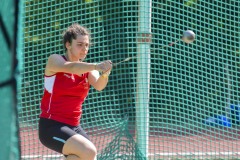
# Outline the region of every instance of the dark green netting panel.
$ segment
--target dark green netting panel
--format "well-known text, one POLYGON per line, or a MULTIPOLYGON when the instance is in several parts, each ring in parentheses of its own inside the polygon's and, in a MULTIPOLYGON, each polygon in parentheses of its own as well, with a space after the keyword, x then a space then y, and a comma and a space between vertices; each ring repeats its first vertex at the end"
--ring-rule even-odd
POLYGON ((179 1, 167 0, 163 1, 151 0, 120 0, 116 1, 100 0, 43 1, 35 0, 25 0, 21 11, 24 13, 21 20, 24 21, 22 46, 23 44, 21 91, 19 92, 20 106, 19 117, 21 132, 21 143, 22 159, 63 159, 62 155, 47 149, 40 144, 38 138, 37 123, 40 110, 39 106, 43 90, 43 81, 44 67, 48 56, 54 53, 65 54, 61 42, 61 33, 68 26, 74 22, 84 25, 90 29, 92 36, 92 44, 86 62, 98 62, 109 59, 116 63, 128 57, 137 57, 113 68, 107 88, 101 92, 91 89, 88 98, 84 104, 83 116, 81 120, 82 126, 88 133, 98 150, 98 160, 132 160, 188 159, 240 159, 240 139, 239 135, 240 113, 239 85, 240 80, 239 23, 239 0, 233 0, 226 2, 218 0, 213 1, 191 0, 179 1), (171 46, 167 45, 180 39, 184 30, 192 30, 197 34, 194 43, 188 44, 181 41, 171 46))
POLYGON ((1 4, 0 9, 0 49, 1 47, 0 56, 0 95, 1 103, 0 108, 1 106, 0 118, 1 116, 0 124, 1 128, 0 137, 0 159, 15 160, 20 158, 20 150, 18 141, 19 137, 17 117, 17 105, 16 101, 17 95, 16 79, 19 75, 17 72, 17 51, 16 47, 17 29, 18 22, 17 21, 18 5, 17 1, 9 0, 1 0, 0 3, 1 4))

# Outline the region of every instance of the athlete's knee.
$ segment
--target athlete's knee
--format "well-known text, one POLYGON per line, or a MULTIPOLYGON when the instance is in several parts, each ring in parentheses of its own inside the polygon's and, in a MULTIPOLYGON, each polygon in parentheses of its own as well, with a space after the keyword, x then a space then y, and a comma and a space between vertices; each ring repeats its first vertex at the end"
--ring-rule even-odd
POLYGON ((80 153, 76 153, 76 157, 79 157, 79 160, 96 160, 97 155, 97 151, 96 148, 87 148, 89 149, 85 150, 84 154, 80 153))
POLYGON ((88 159, 91 160, 95 160, 97 155, 97 150, 95 146, 93 146, 95 145, 91 146, 91 148, 88 148, 85 154, 88 159))
POLYGON ((97 154, 97 150, 94 144, 82 136, 80 135, 75 135, 73 136, 67 140, 63 147, 63 151, 62 149, 63 154, 67 155, 74 154, 72 155, 76 155, 81 158, 79 159, 90 160, 94 160, 97 154))
MULTIPOLYGON (((87 154, 87 152, 85 155, 81 155, 81 157, 80 157, 77 155, 71 154, 66 157, 66 160, 97 160, 97 157, 95 153, 95 157, 92 151, 92 153, 91 154, 87 154)), ((89 151, 88 153, 90 153, 89 151)))
POLYGON ((73 154, 69 155, 68 155, 65 160, 82 160, 76 155, 71 155, 73 154))

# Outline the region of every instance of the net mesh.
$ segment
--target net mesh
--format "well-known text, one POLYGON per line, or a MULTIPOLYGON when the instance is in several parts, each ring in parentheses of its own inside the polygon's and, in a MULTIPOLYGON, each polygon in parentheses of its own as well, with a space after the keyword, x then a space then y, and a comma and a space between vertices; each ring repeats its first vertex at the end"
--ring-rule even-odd
POLYGON ((100 93, 91 88, 88 98, 84 103, 83 114, 81 121, 82 127, 87 131, 98 150, 98 159, 106 160, 125 159, 193 159, 210 158, 215 159, 219 158, 232 159, 240 158, 239 126, 240 122, 239 75, 240 68, 239 61, 239 0, 233 0, 226 2, 218 0, 212 1, 208 0, 202 1, 193 0, 179 1, 167 0, 163 1, 151 0, 152 9, 139 7, 140 2, 151 2, 146 0, 138 1, 133 0, 109 1, 105 0, 53 1, 25 0, 21 9, 24 14, 21 18, 24 22, 23 33, 23 43, 21 91, 19 95, 19 119, 21 134, 21 143, 22 159, 64 159, 61 155, 44 147, 39 143, 37 131, 37 124, 40 111, 39 105, 43 91, 43 81, 44 67, 48 56, 54 53, 64 54, 61 38, 61 34, 64 29, 74 22, 81 24, 90 29, 92 36, 92 44, 86 62, 98 62, 109 59, 116 63, 128 57, 138 57, 122 64, 112 70, 109 83, 106 89, 100 93), (149 83, 149 99, 140 106, 147 107, 149 113, 148 130, 137 131, 138 119, 146 120, 146 115, 140 114, 136 108, 138 106, 137 95, 148 93, 143 90, 139 91, 138 74, 142 75, 146 73, 136 73, 149 62, 150 68, 150 80, 143 83, 149 83), (181 41, 171 47, 167 45, 180 39, 183 32, 189 29, 196 33, 196 39, 192 44, 187 44, 181 41), (140 22, 145 28, 151 26, 151 42, 144 38, 139 41, 139 35, 140 22), (150 52, 150 61, 142 59, 138 48, 142 45, 151 45, 150 52), (151 15, 151 22, 141 22, 140 12, 151 15), (140 133, 148 137, 146 147, 142 145, 140 133), (148 157, 143 153, 144 149, 148 151, 148 157))
POLYGON ((18 25, 17 18, 18 11, 16 5, 17 7, 17 1, 1 0, 0 13, 0 49, 1 47, 0 56, 1 57, 0 62, 0 69, 1 67, 0 76, 0 87, 1 107, 0 118, 1 116, 0 124, 1 128, 0 139, 0 144, 5 146, 0 148, 1 159, 20 159, 20 154, 18 130, 17 112, 16 95, 16 79, 19 75, 17 71, 18 71, 16 58, 17 50, 15 41, 17 32, 16 27, 18 25))

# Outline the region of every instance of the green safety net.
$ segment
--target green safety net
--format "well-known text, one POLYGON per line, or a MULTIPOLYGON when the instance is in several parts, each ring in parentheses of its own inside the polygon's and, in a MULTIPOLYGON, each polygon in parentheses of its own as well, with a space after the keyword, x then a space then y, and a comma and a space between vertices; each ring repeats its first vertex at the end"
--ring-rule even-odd
POLYGON ((1 4, 0 9, 0 49, 1 47, 0 56, 0 95, 1 103, 0 108, 1 106, 0 118, 1 116, 0 125, 1 130, 0 133, 0 159, 13 160, 19 159, 20 157, 19 139, 17 109, 17 94, 16 79, 19 75, 17 71, 17 50, 16 46, 17 28, 18 23, 17 20, 17 16, 18 12, 17 7, 17 2, 10 0, 1 0, 0 3, 1 4))
POLYGON ((103 91, 99 92, 91 88, 89 95, 84 104, 81 123, 98 150, 98 160, 121 160, 200 159, 240 159, 240 139, 239 134, 240 114, 239 73, 240 69, 239 34, 239 0, 232 0, 227 2, 218 0, 187 0, 183 1, 167 0, 162 1, 154 0, 120 0, 116 1, 102 0, 69 0, 55 1, 25 0, 21 7, 23 24, 22 29, 23 40, 20 42, 23 47, 21 81, 19 95, 19 117, 21 148, 22 159, 63 159, 62 155, 46 148, 38 140, 38 122, 40 110, 39 106, 43 90, 43 82, 44 68, 48 56, 55 53, 64 54, 61 38, 62 31, 71 24, 76 22, 87 27, 91 32, 91 48, 85 61, 94 63, 109 59, 114 63, 121 61, 128 57, 136 57, 113 68, 108 85, 103 91), (193 43, 187 44, 180 40, 184 30, 193 30, 197 36, 193 43))

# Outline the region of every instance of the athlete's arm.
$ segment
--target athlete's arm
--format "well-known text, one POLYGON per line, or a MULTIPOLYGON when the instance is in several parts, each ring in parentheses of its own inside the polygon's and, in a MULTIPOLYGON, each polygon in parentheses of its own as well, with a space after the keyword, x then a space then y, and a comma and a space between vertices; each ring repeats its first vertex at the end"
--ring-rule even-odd
POLYGON ((76 62, 69 62, 64 59, 61 55, 53 54, 48 59, 46 66, 45 73, 46 75, 50 75, 54 74, 58 72, 63 72, 75 74, 82 74, 88 72, 89 72, 95 69, 95 65, 94 63, 76 62))
POLYGON ((99 76, 99 72, 95 70, 93 71, 91 71, 88 76, 88 78, 90 85, 92 85, 96 90, 100 91, 104 89, 107 85, 108 81, 108 76, 104 77, 105 76, 99 76))

